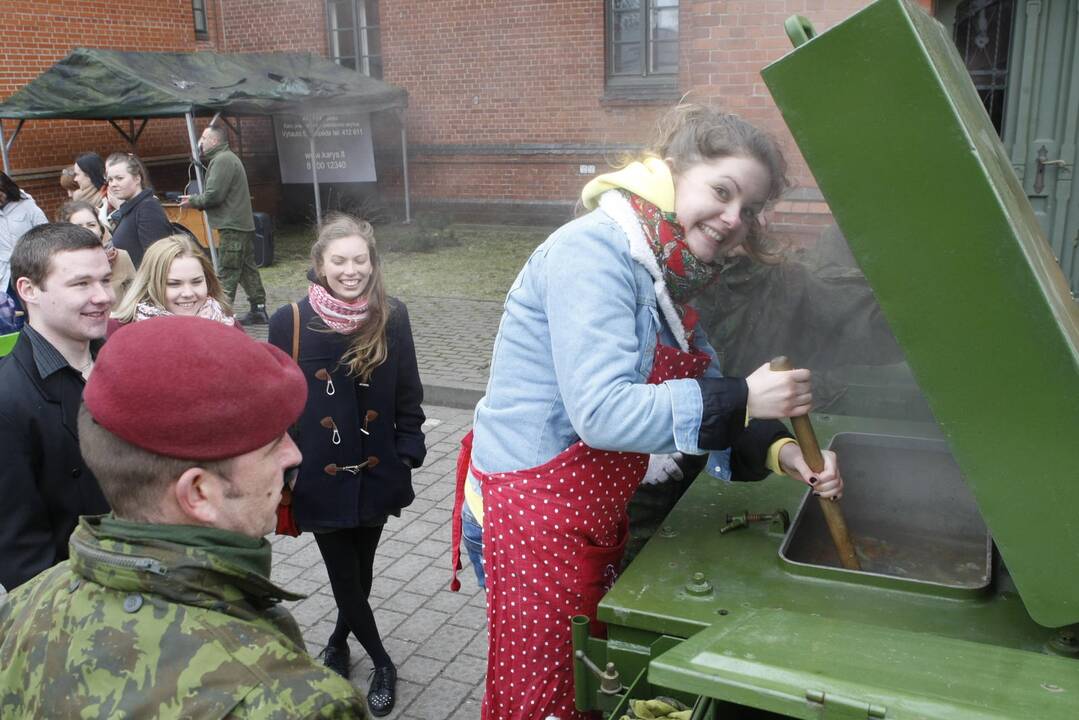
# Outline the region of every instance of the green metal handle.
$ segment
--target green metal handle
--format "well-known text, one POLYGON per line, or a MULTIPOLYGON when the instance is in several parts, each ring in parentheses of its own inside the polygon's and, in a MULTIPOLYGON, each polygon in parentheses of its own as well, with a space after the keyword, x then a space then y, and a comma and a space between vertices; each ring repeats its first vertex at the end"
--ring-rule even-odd
POLYGON ((585 666, 576 656, 577 651, 586 652, 590 621, 587 616, 579 615, 571 617, 571 635, 573 656, 572 660, 573 666, 575 705, 576 709, 582 712, 586 712, 594 709, 590 693, 590 676, 585 666))
POLYGON ((784 23, 784 27, 789 39, 795 48, 799 47, 815 37, 816 33, 811 22, 805 17, 798 15, 791 15, 784 23))

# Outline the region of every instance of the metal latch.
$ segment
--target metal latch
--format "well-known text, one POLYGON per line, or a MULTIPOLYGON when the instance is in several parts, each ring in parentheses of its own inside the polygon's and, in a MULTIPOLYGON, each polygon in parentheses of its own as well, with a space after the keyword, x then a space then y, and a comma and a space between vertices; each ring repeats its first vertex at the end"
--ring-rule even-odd
POLYGON ((822 720, 883 720, 886 716, 886 707, 875 705, 818 690, 806 690, 805 697, 809 701, 823 706, 821 716, 822 720))
POLYGON ((605 695, 616 695, 623 691, 623 686, 620 680, 620 675, 613 662, 608 662, 605 669, 601 670, 582 650, 575 651, 575 657, 587 667, 600 681, 600 692, 605 695))

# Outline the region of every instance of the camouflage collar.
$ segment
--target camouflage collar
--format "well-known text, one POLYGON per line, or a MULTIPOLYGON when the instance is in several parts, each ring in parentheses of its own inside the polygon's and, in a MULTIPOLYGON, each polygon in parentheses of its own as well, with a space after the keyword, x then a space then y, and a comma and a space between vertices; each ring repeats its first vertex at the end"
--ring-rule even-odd
POLYGON ((276 586, 269 579, 271 545, 264 539, 256 540, 234 533, 208 528, 146 524, 126 521, 107 516, 82 517, 70 541, 72 568, 79 574, 92 581, 116 590, 150 592, 182 604, 208 608, 245 618, 255 617, 282 600, 295 600, 305 597, 276 586))

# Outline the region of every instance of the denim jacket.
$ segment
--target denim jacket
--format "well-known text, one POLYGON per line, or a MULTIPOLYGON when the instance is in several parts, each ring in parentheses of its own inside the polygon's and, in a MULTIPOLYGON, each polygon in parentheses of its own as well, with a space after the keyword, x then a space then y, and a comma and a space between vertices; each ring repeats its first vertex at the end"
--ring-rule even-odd
MULTIPOLYGON (((700 384, 692 378, 647 385, 657 342, 686 349, 684 333, 629 203, 615 193, 606 193, 599 208, 561 227, 535 250, 509 290, 494 347, 486 395, 477 405, 474 421, 473 464, 487 474, 539 467, 580 439, 596 449, 637 452, 704 454, 708 450, 698 446, 704 406, 700 384)), ((730 480, 730 449, 711 453, 706 469, 715 476, 730 480)), ((709 354, 713 361, 704 377, 722 377, 715 353, 699 329, 693 336, 692 346, 709 354)))

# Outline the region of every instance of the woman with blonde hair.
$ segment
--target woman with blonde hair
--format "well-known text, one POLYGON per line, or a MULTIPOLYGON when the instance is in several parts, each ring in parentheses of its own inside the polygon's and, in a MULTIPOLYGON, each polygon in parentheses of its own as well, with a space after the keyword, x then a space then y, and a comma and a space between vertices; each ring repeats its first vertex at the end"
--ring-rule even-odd
POLYGON ((198 316, 239 327, 225 298, 223 290, 210 262, 197 246, 186 235, 170 235, 154 243, 147 251, 131 285, 112 315, 114 323, 110 323, 110 332, 120 325, 156 317, 173 315, 198 316))
POLYGON ((326 217, 311 251, 313 278, 306 298, 278 310, 269 321, 269 342, 294 355, 309 384, 308 401, 296 426, 296 440, 303 454, 292 497, 293 516, 301 529, 313 532, 326 565, 338 613, 336 625, 322 654, 325 665, 348 678, 350 664, 347 637, 352 632, 370 657, 373 666, 368 702, 374 716, 389 714, 395 703, 396 669, 381 640, 369 601, 375 552, 388 515, 397 515, 415 499, 410 474, 425 458, 421 383, 406 305, 386 295, 373 230, 369 223, 341 214, 326 217))

